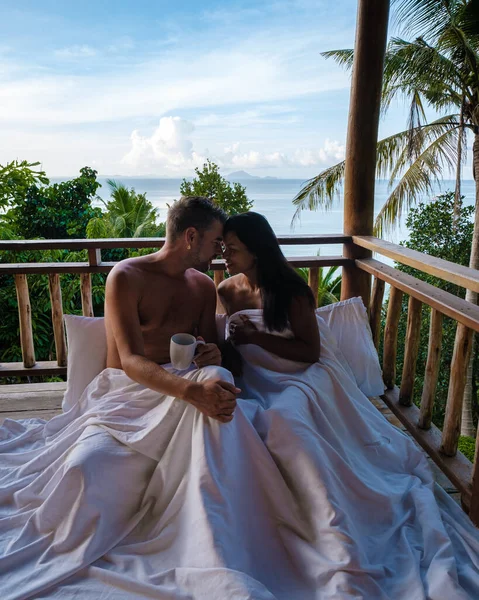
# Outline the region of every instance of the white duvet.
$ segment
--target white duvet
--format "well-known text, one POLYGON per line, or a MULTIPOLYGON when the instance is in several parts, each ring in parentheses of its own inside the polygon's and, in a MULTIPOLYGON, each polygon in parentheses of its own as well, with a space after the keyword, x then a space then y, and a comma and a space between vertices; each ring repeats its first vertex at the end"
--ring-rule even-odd
MULTIPOLYGON (((120 369, 106 369, 89 386, 77 404, 68 412, 45 423, 39 420, 7 421, 0 429, 0 599, 5 600, 36 598, 60 599, 259 600, 463 600, 479 598, 479 533, 457 505, 434 484, 425 457, 405 435, 390 425, 365 397, 335 355, 326 330, 319 319, 322 341, 320 362, 309 366, 280 359, 253 345, 240 348, 245 362, 242 392, 232 423, 222 424, 207 418, 183 401, 158 394, 130 380, 120 369)), ((211 367, 182 374, 190 378, 231 377, 227 370, 211 367)), ((244 311, 253 321, 260 322, 260 311, 244 311)))

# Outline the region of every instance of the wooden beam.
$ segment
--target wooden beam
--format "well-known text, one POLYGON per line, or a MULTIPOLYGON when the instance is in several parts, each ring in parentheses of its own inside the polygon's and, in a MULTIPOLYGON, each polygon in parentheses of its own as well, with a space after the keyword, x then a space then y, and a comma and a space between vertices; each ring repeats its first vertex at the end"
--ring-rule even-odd
MULTIPOLYGON (((67 249, 71 250, 94 249, 137 248, 161 248, 165 242, 165 238, 103 238, 99 239, 72 239, 50 240, 0 240, 0 251, 9 250, 21 252, 27 250, 38 250, 67 249)), ((351 242, 351 237, 344 234, 312 234, 310 235, 280 235, 276 237, 280 245, 339 244, 351 242)))
POLYGON ((316 308, 318 304, 319 278, 319 267, 310 267, 308 275, 308 284, 312 291, 316 308))
MULTIPOLYGON (((344 234, 349 235, 371 235, 373 231, 374 201, 377 143, 384 59, 386 45, 389 10, 389 0, 359 0, 358 8, 347 138, 344 191, 344 234)), ((354 267, 343 268, 341 298, 345 299, 356 296, 361 296, 365 306, 369 306, 370 296, 370 276, 354 267)), ((371 257, 370 251, 352 244, 345 244, 344 254, 347 258, 356 259, 371 257)))
POLYGON ((37 361, 33 367, 26 368, 22 362, 10 363, 11 362, 4 363, 0 363, 0 377, 27 377, 45 375, 67 375, 67 367, 59 367, 56 361, 37 361))
POLYGON ((358 267, 387 282, 431 307, 474 330, 479 332, 479 307, 467 301, 456 296, 382 263, 374 259, 356 260, 358 267))
POLYGON ((425 429, 429 429, 432 422, 432 416, 440 365, 440 360, 442 340, 443 315, 434 309, 431 310, 427 361, 425 371, 424 383, 420 407, 420 415, 418 423, 418 427, 425 429))
MULTIPOLYGON (((102 262, 96 266, 92 266, 86 262, 30 263, 0 263, 0 274, 40 274, 63 273, 107 273, 118 263, 114 262, 102 262)), ((354 265, 353 261, 338 255, 333 255, 329 256, 302 256, 288 257, 287 260, 293 267, 308 267, 339 266, 354 265)), ((211 270, 225 270, 225 261, 221 259, 211 261, 211 270)))
POLYGON ((462 408, 467 370, 472 347, 472 331, 464 325, 458 323, 456 332, 454 348, 451 364, 451 369, 443 430, 441 451, 448 456, 453 456, 456 454, 460 433, 462 413, 462 408))
POLYGON ((15 281, 20 329, 20 340, 23 362, 23 367, 30 368, 35 365, 35 356, 32 326, 31 311, 31 306, 29 296, 28 282, 26 275, 16 274, 15 281))
POLYGON ((400 403, 406 406, 412 405, 414 383, 415 379, 417 358, 419 349, 421 320, 422 303, 413 297, 409 297, 407 327, 405 348, 404 361, 400 391, 400 403))
POLYGON ((398 325, 401 313, 403 293, 395 287, 391 287, 384 336, 383 359, 383 379, 385 384, 388 389, 392 389, 395 385, 396 371, 397 341, 398 331, 398 325))
POLYGON ((404 264, 444 280, 474 291, 479 292, 479 272, 475 269, 467 267, 413 250, 372 236, 353 236, 353 242, 362 247, 395 260, 400 263, 404 264))
POLYGON ((455 457, 449 457, 445 455, 440 451, 441 439, 441 432, 435 425, 431 425, 431 428, 427 430, 422 429, 417 426, 419 415, 419 409, 414 405, 407 407, 399 403, 399 391, 397 387, 392 390, 389 390, 381 397, 390 409, 409 431, 412 435, 461 493, 465 506, 469 508, 471 500, 471 480, 473 467, 471 463, 462 453, 458 452, 455 457))
POLYGON ((369 309, 370 313, 370 325, 374 344, 377 351, 379 347, 381 321, 381 316, 385 285, 384 281, 376 277, 374 280, 371 301, 369 309))

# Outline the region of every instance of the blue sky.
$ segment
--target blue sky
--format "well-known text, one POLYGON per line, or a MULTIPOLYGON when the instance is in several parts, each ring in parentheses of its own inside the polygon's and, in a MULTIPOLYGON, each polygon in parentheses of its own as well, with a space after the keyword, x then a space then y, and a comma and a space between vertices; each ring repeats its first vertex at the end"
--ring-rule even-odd
MULTIPOLYGON (((344 157, 349 96, 349 75, 333 62, 321 58, 320 51, 353 46, 357 1, 285 0, 258 2, 171 2, 139 0, 72 0, 0 1, 0 164, 15 159, 40 160, 49 176, 73 175, 84 165, 92 166, 104 175, 147 175, 167 177, 187 176, 208 157, 218 163, 224 173, 242 169, 256 175, 307 178, 344 157)), ((394 105, 379 127, 381 137, 405 127, 406 108, 394 105)))

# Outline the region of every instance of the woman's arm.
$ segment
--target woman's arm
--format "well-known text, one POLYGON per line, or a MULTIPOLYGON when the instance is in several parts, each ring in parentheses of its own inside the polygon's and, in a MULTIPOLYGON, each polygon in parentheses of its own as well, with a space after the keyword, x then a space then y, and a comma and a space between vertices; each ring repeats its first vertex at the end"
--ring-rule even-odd
POLYGON ((292 302, 289 317, 293 338, 289 339, 257 330, 255 326, 244 315, 241 323, 237 324, 232 335, 234 342, 239 345, 244 344, 255 344, 276 355, 293 361, 313 363, 319 359, 320 351, 320 337, 314 310, 306 297, 295 297, 292 302))

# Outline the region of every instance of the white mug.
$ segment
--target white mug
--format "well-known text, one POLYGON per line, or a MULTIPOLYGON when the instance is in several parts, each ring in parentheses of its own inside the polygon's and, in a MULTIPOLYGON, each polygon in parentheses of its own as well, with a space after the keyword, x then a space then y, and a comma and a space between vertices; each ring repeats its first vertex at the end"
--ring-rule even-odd
POLYGON ((197 340, 194 336, 186 333, 179 333, 171 336, 170 347, 170 358, 172 366, 176 369, 183 370, 189 368, 193 360, 197 346, 204 344, 206 343, 201 340, 197 340))

